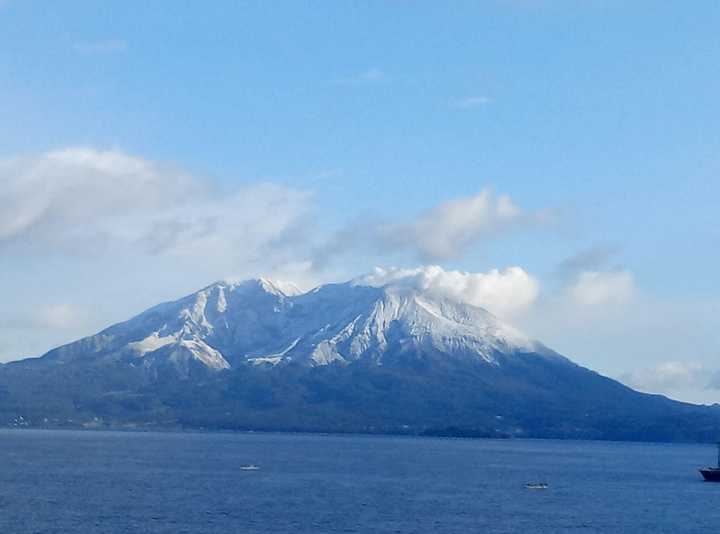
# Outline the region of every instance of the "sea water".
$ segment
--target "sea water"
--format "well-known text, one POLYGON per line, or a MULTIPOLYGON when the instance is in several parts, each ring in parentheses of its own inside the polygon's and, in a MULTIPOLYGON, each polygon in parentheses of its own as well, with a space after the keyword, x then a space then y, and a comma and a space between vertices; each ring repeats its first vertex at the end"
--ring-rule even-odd
POLYGON ((703 482, 696 468, 715 462, 715 448, 705 445, 535 440, 491 440, 255 433, 172 433, 0 430, 0 533, 28 533, 355 533, 614 533, 706 533, 720 530, 720 484, 703 482), (536 481, 550 484, 546 490, 530 490, 524 485, 536 481), (258 465, 259 470, 241 470, 247 464, 258 465))

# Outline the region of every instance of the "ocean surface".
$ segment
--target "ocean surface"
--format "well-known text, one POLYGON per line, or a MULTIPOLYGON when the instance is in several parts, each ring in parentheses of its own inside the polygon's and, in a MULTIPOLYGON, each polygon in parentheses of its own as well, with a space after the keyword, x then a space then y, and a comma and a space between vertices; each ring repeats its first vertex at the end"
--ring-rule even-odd
POLYGON ((535 440, 493 440, 246 433, 157 433, 0 430, 0 533, 51 533, 421 533, 708 533, 720 530, 720 484, 703 482, 696 468, 715 461, 714 446, 535 440), (526 482, 547 481, 547 490, 528 490, 526 482), (241 471, 243 464, 258 464, 258 471, 241 471))

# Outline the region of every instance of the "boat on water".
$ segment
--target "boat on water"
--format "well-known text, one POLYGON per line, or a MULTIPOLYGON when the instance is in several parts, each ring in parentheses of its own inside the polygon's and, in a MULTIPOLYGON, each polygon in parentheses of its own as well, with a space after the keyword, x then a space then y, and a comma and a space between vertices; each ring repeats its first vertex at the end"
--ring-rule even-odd
POLYGON ((248 464, 247 465, 243 465, 239 468, 242 470, 245 471, 256 471, 260 469, 259 466, 252 464, 248 464))
POLYGON ((549 485, 548 483, 543 482, 540 482, 536 483, 528 483, 524 486, 528 489, 535 490, 539 490, 548 489, 549 485))
POLYGON ((720 482, 720 442, 717 443, 718 451, 718 461, 716 467, 710 467, 702 468, 699 470, 705 481, 720 482))

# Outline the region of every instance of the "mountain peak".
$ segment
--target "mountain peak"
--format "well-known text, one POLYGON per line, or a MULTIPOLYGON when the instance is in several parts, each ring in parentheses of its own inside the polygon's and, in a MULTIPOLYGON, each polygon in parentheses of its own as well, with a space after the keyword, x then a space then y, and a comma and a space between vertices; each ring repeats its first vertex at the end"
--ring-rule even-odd
POLYGON ((221 287, 231 290, 235 290, 243 288, 257 288, 267 293, 284 297, 290 297, 302 294, 303 292, 297 285, 292 282, 274 279, 264 276, 260 276, 256 278, 246 279, 235 279, 231 278, 218 281, 207 288, 221 287))
POLYGON ((262 287, 267 292, 288 297, 302 294, 303 292, 299 287, 292 282, 273 279, 265 277, 260 277, 256 280, 262 287))
POLYGON ((343 283, 322 285, 309 292, 303 292, 294 284, 265 277, 240 281, 228 280, 217 282, 181 299, 154 307, 124 323, 117 324, 94 336, 52 351, 53 359, 66 361, 93 356, 143 366, 156 372, 160 369, 173 369, 186 376, 197 368, 207 371, 217 371, 251 365, 294 363, 311 367, 359 362, 375 365, 388 365, 415 360, 464 360, 499 364, 516 353, 542 352, 537 344, 481 307, 467 301, 461 293, 444 290, 446 279, 457 275, 432 266, 409 271, 375 269, 374 273, 343 283))

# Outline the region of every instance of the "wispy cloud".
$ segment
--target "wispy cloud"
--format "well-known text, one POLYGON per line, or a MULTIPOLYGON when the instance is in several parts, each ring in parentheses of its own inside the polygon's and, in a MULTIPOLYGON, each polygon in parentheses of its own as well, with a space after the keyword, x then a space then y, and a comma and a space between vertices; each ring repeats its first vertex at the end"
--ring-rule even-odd
POLYGON ((477 95, 475 96, 470 96, 453 100, 451 102, 451 106, 457 109, 470 109, 482 107, 490 104, 494 102, 494 99, 488 96, 482 95, 477 95))
POLYGON ((24 329, 72 329, 83 325, 87 319, 87 313, 76 306, 65 303, 49 303, 31 309, 22 313, 17 313, 9 318, 0 317, 0 330, 12 328, 21 330, 24 329))
POLYGON ((378 68, 374 67, 345 77, 335 79, 334 83, 342 85, 368 84, 377 83, 386 80, 387 76, 385 72, 378 68))
POLYGON ((355 253, 376 254, 383 258, 392 257, 419 260, 425 264, 461 258, 476 245, 521 229, 532 230, 549 227, 554 221, 555 216, 552 210, 529 211, 521 209, 509 195, 496 195, 488 187, 475 195, 448 200, 429 208, 410 218, 397 220, 379 215, 369 215, 359 218, 337 231, 329 238, 325 240, 315 252, 314 262, 320 269, 340 257, 355 253))
POLYGON ((597 245, 584 249, 560 262, 556 270, 556 274, 561 278, 567 280, 575 278, 584 271, 594 271, 607 270, 609 262, 619 253, 620 248, 616 246, 602 245, 597 245))
POLYGON ((554 274, 561 284, 560 291, 555 297, 563 302, 563 307, 574 310, 573 315, 582 316, 604 310, 610 310, 614 313, 640 296, 633 273, 614 260, 621 250, 618 246, 597 245, 582 250, 560 262, 554 274))
POLYGON ((98 41, 80 42, 76 43, 73 47, 75 51, 81 54, 104 54, 122 52, 128 49, 127 41, 120 39, 111 39, 109 40, 98 41))
POLYGON ((542 213, 526 213, 507 195, 495 196, 490 189, 485 189, 476 195, 447 201, 421 214, 413 220, 406 222, 382 224, 377 227, 376 235, 380 245, 386 249, 404 249, 416 253, 423 261, 434 261, 461 257, 466 250, 481 240, 501 235, 522 224, 538 225, 542 223, 545 217, 542 213))
POLYGON ((702 364, 696 362, 666 361, 651 367, 636 370, 622 375, 621 380, 633 388, 652 393, 665 393, 671 390, 697 386, 706 386, 709 377, 707 371, 702 364))
POLYGON ((567 296, 578 306, 589 308, 610 305, 622 305, 634 299, 637 293, 633 275, 629 271, 623 270, 616 271, 582 271, 567 289, 567 296))
POLYGON ((411 248, 417 250, 421 257, 431 260, 437 260, 458 257, 464 249, 484 235, 501 231, 520 217, 522 212, 508 196, 501 196, 496 199, 486 190, 475 196, 449 201, 441 204, 410 222, 384 225, 379 230, 381 241, 389 247, 411 248))

